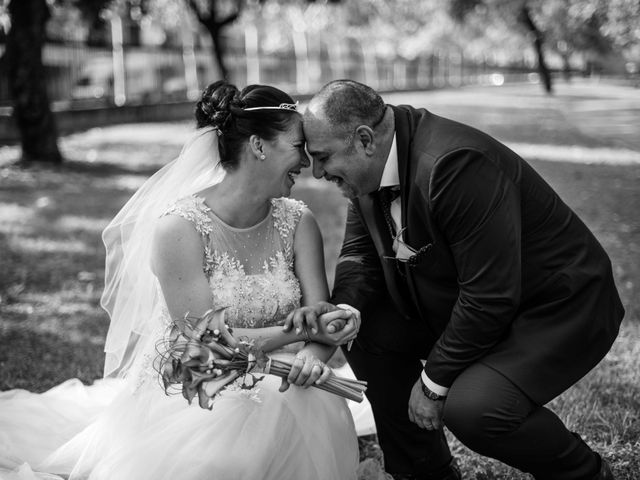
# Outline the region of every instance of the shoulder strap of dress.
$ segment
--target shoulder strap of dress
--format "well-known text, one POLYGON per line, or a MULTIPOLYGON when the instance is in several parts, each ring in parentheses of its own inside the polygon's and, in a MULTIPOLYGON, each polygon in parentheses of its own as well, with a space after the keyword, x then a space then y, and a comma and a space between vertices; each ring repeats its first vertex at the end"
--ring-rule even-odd
POLYGON ((306 205, 302 201, 286 198, 272 199, 273 210, 272 208, 272 214, 274 218, 274 224, 283 240, 290 242, 293 242, 293 234, 299 222, 306 205))
POLYGON ((201 198, 194 196, 189 196, 177 201, 168 208, 162 215, 177 215, 193 223, 195 228, 203 237, 208 238, 212 231, 213 225, 213 221, 208 214, 209 209, 201 198))

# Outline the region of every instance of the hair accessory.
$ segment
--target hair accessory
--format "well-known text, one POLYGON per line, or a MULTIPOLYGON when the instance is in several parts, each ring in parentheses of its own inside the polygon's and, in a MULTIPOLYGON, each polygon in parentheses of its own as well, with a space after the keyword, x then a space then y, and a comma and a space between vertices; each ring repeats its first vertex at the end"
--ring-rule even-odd
POLYGON ((294 103, 296 104, 282 103, 278 106, 253 107, 249 108, 245 108, 242 110, 247 111, 270 110, 280 110, 297 111, 298 104, 299 102, 294 103))

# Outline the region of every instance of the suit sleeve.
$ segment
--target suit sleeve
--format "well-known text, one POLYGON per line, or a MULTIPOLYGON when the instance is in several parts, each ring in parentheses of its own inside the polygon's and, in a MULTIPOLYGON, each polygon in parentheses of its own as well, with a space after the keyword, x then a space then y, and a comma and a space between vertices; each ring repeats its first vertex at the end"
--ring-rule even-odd
POLYGON ((385 289, 384 278, 376 249, 368 231, 363 222, 356 206, 351 202, 348 209, 344 241, 338 260, 334 285, 331 301, 335 304, 347 304, 361 311, 385 289))
POLYGON ((436 384, 449 387, 460 372, 483 356, 506 335, 519 307, 521 286, 521 215, 519 192, 515 185, 497 165, 484 154, 470 150, 461 150, 439 160, 435 164, 431 175, 430 196, 432 213, 451 250, 457 270, 459 295, 454 305, 448 325, 428 356, 425 373, 436 384))

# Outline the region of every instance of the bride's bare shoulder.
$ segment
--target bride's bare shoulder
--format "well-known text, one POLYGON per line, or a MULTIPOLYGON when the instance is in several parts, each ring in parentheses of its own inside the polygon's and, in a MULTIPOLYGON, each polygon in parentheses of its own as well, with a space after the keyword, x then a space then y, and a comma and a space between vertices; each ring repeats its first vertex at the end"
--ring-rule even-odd
POLYGON ((151 262, 152 270, 157 273, 161 265, 171 264, 175 262, 182 263, 186 262, 191 263, 191 261, 201 264, 203 247, 201 234, 194 228, 193 223, 186 218, 176 215, 166 215, 159 218, 156 223, 151 241, 151 262))

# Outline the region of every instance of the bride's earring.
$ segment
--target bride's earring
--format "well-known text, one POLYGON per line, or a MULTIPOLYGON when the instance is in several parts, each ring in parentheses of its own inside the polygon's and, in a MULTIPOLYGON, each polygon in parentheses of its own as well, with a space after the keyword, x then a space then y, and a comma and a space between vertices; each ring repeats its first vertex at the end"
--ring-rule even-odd
POLYGON ((266 155, 263 153, 262 153, 259 158, 262 160, 265 160, 266 159, 266 155))

